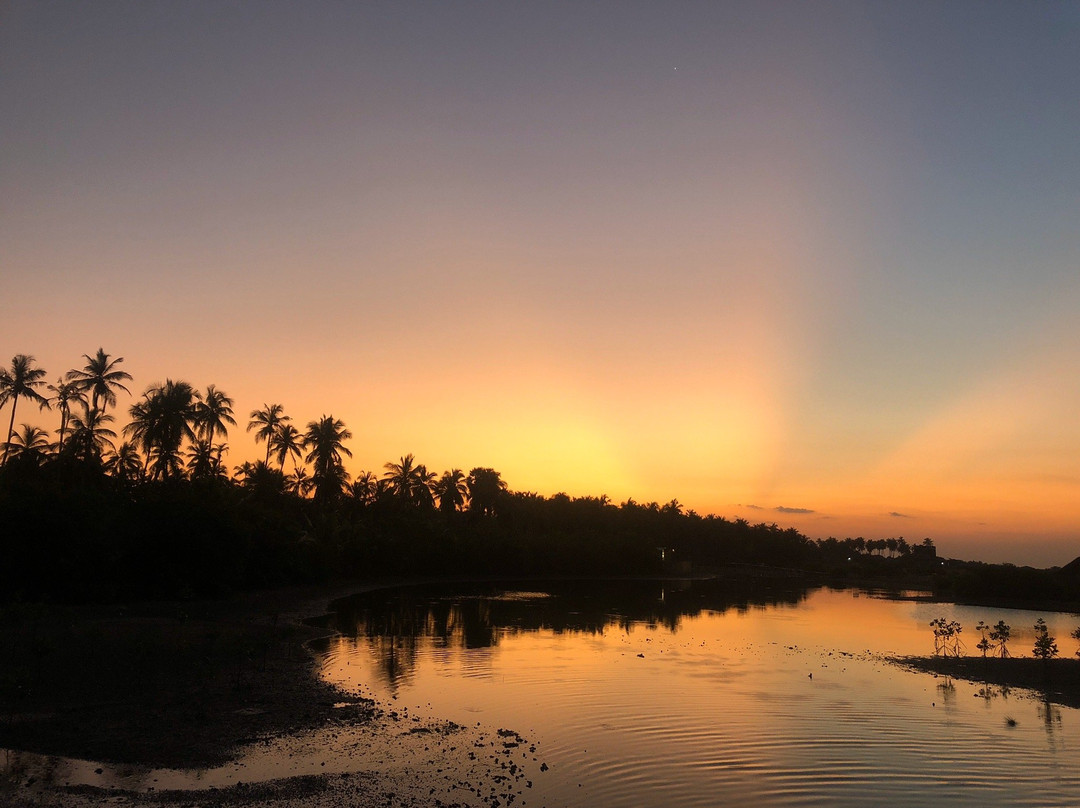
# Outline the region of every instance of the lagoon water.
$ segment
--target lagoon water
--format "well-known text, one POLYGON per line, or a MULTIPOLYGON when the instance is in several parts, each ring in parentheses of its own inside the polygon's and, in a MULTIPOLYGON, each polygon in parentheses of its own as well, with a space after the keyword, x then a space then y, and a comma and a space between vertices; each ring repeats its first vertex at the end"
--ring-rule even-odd
POLYGON ((517 774, 533 785, 525 791, 526 804, 554 806, 695 806, 736 805, 1075 806, 1080 804, 1080 711, 1051 703, 1027 691, 1001 689, 913 672, 887 661, 886 656, 928 654, 934 649, 929 621, 941 614, 964 624, 963 637, 974 654, 976 622, 1004 620, 1014 628, 1013 654, 1030 655, 1034 619, 1045 616, 1066 656, 1075 650, 1069 637, 1077 616, 936 604, 914 597, 888 598, 867 592, 697 581, 444 586, 371 593, 343 602, 331 624, 342 633, 322 648, 323 675, 344 688, 457 723, 514 729, 528 742, 508 749, 517 774))
POLYGON ((1065 657, 1077 650, 1069 636, 1079 616, 931 603, 914 593, 885 594, 856 590, 808 589, 776 581, 567 582, 438 585, 371 591, 342 602, 320 622, 336 631, 315 647, 323 676, 351 694, 374 697, 396 716, 389 737, 348 722, 250 744, 230 764, 203 770, 150 769, 0 750, 0 772, 48 785, 80 784, 139 792, 220 787, 298 776, 380 771, 392 782, 412 782, 449 804, 544 806, 551 808, 697 806, 1080 806, 1080 710, 1054 704, 1037 693, 936 677, 898 666, 889 657, 932 653, 931 620, 941 615, 961 622, 968 649, 975 653, 975 623, 1004 620, 1013 627, 1013 655, 1030 655, 1036 618, 1045 617, 1065 657), (461 727, 436 731, 448 719, 461 727))

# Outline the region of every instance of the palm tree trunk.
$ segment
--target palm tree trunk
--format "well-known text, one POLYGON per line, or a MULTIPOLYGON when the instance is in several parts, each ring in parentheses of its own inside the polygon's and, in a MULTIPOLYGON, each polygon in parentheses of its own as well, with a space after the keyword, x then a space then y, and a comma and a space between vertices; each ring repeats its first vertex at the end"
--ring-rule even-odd
POLYGON ((11 438, 13 434, 13 428, 18 399, 18 395, 12 395, 12 411, 6 438, 4 452, 2 460, 0 460, 0 465, 6 464, 10 445, 11 438))
POLYGON ((62 412, 62 416, 59 439, 58 453, 63 453, 64 439, 68 416, 68 412, 65 408, 62 412))

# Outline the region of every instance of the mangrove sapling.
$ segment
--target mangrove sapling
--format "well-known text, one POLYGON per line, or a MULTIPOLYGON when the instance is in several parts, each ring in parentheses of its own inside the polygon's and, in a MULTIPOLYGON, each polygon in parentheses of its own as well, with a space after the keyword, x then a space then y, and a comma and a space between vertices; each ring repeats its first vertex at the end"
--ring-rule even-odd
POLYGON ((1047 626, 1043 618, 1039 618, 1035 624, 1036 638, 1033 649, 1033 655, 1037 658, 1045 661, 1057 656, 1059 652, 1056 643, 1056 638, 1049 635, 1047 626))
POLYGON ((1003 659, 1008 657, 1009 653, 1007 647, 1007 643, 1011 635, 1011 627, 1002 620, 997 623, 989 633, 990 640, 996 644, 999 653, 997 654, 1003 659))
POLYGON ((993 647, 986 633, 991 629, 984 622, 980 620, 975 629, 980 632, 981 637, 976 646, 982 653, 984 660, 987 658, 988 651, 993 647))
POLYGON ((956 621, 948 621, 943 616, 931 621, 930 626, 934 629, 935 647, 935 656, 947 656, 952 655, 957 657, 961 655, 963 645, 959 638, 962 628, 961 624, 956 621))

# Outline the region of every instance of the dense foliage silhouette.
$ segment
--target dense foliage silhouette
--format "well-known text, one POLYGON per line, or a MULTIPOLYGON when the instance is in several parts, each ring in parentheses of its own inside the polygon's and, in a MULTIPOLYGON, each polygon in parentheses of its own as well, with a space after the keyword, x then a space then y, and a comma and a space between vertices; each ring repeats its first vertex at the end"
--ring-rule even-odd
POLYGON ((228 468, 228 429, 236 424, 233 399, 213 384, 201 392, 182 379, 151 384, 128 408, 120 444, 114 417, 106 408, 120 409, 117 395, 131 377, 117 367, 124 361, 100 350, 47 388, 32 356, 18 354, 0 374, 0 405, 12 407, 0 474, 0 597, 67 600, 175 597, 223 593, 234 589, 381 575, 599 576, 688 574, 733 565, 767 565, 777 575, 819 574, 848 577, 929 575, 953 591, 978 593, 988 585, 1001 597, 1017 580, 1043 598, 1075 597, 1075 575, 977 565, 942 564, 930 539, 914 545, 901 538, 811 540, 795 529, 687 511, 678 501, 614 504, 608 498, 513 491, 494 468, 451 469, 437 475, 409 453, 385 464, 382 476, 359 470, 353 478, 344 466, 351 434, 344 422, 329 414, 309 422, 301 433, 279 402, 251 411, 247 428, 267 448, 263 458, 228 468), (15 410, 21 398, 61 411, 55 444, 41 428, 26 424, 15 430, 15 410))

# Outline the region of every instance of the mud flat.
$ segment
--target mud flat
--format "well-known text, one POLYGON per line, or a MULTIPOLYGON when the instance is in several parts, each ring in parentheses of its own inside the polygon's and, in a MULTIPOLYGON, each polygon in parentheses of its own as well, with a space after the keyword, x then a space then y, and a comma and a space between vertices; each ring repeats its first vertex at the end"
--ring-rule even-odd
POLYGON ((1003 687, 1029 690, 1039 697, 1069 707, 1080 708, 1080 659, 1061 659, 1042 660, 1031 658, 1012 657, 1008 658, 954 657, 897 657, 893 661, 905 667, 942 676, 946 676, 1003 687))

